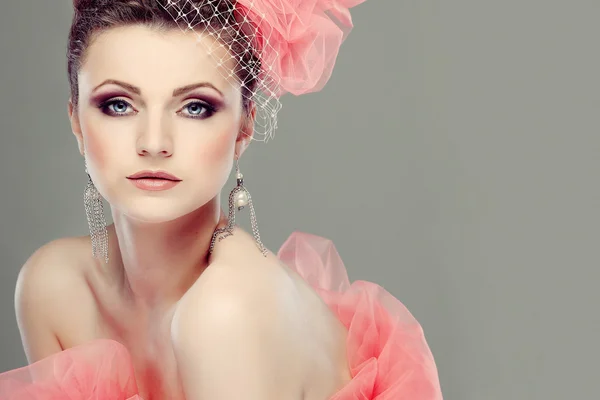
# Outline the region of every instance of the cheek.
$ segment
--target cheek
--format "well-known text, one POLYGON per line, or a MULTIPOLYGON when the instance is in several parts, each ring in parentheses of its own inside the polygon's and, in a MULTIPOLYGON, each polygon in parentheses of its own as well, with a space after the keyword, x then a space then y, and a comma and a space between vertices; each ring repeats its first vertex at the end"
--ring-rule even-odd
POLYGON ((106 166, 109 154, 109 147, 105 140, 102 140, 102 135, 95 129, 93 124, 88 124, 85 126, 81 126, 84 133, 84 141, 85 153, 89 168, 97 170, 103 170, 106 166))
POLYGON ((136 129, 131 122, 110 120, 106 118, 102 118, 90 113, 82 121, 82 128, 84 144, 84 148, 89 167, 96 171, 98 180, 102 179, 101 174, 114 169, 128 160, 132 157, 136 155, 135 142, 132 138, 132 133, 136 129))
POLYGON ((202 148, 200 152, 200 159, 204 161, 207 164, 217 166, 224 163, 227 164, 233 152, 234 146, 234 135, 230 133, 221 135, 215 140, 208 145, 202 148))
POLYGON ((198 167, 197 171, 205 171, 204 173, 200 172, 203 177, 209 184, 211 191, 220 190, 226 182, 229 176, 233 162, 233 158, 235 139, 235 132, 228 132, 227 134, 223 134, 201 147, 196 154, 198 167))
POLYGON ((89 172, 95 185, 102 195, 108 200, 112 199, 119 182, 125 172, 118 166, 124 163, 132 156, 129 153, 133 151, 126 140, 127 136, 124 131, 118 130, 102 122, 91 118, 81 127, 84 134, 84 148, 89 172))

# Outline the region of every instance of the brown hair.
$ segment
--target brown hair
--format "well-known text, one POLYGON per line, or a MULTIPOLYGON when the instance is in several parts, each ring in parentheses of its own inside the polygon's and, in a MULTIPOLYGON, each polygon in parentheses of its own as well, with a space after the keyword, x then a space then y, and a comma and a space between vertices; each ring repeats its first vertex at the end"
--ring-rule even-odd
MULTIPOLYGON (((172 15, 163 7, 168 0, 74 0, 74 14, 68 40, 67 59, 67 70, 73 104, 76 110, 79 101, 78 84, 78 72, 85 59, 85 51, 90 44, 94 34, 113 27, 141 24, 146 25, 159 30, 180 29, 172 15)), ((245 51, 249 46, 249 42, 240 31, 229 27, 236 25, 233 9, 234 0, 186 0, 177 5, 183 13, 193 15, 192 26, 197 22, 201 28, 219 32, 221 40, 227 47, 231 46, 232 56, 239 60, 241 65, 253 64, 260 69, 260 62, 252 52, 245 51), (221 18, 212 18, 216 11, 220 13, 221 18)), ((242 83, 242 107, 246 113, 250 108, 250 99, 256 84, 257 69, 252 70, 240 68, 236 68, 236 75, 242 83)))

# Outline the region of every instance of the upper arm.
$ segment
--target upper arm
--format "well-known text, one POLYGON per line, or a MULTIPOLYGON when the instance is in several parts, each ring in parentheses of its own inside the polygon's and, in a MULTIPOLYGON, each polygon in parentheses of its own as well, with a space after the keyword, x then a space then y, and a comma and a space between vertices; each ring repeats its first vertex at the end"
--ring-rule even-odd
POLYGON ((59 275, 56 267, 60 262, 61 254, 59 241, 54 241, 44 245, 34 252, 22 267, 19 273, 15 290, 15 307, 17 322, 26 356, 30 364, 62 350, 54 329, 52 325, 53 301, 57 293, 57 285, 61 284, 59 275))
POLYGON ((290 306, 294 300, 281 295, 288 289, 284 285, 274 286, 277 279, 253 276, 219 266, 220 272, 196 288, 180 305, 173 320, 172 331, 173 345, 186 396, 190 400, 206 399, 221 400, 243 399, 248 400, 302 400, 302 389, 306 367, 305 359, 307 351, 302 345, 302 334, 299 322, 290 306))

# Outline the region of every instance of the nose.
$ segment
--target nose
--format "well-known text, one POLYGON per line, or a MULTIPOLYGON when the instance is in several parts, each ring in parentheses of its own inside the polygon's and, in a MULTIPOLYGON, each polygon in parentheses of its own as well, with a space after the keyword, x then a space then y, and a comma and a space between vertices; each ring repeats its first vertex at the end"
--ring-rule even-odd
POLYGON ((143 127, 137 139, 136 146, 137 153, 141 156, 154 156, 171 157, 173 150, 173 139, 169 130, 164 121, 159 118, 148 119, 148 124, 144 127, 143 127))

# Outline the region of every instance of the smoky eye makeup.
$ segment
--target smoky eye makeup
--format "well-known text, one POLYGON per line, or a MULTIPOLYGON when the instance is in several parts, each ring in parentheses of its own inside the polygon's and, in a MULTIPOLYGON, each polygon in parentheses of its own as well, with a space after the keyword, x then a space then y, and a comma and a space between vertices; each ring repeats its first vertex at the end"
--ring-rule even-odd
POLYGON ((178 113, 182 112, 186 110, 185 116, 195 119, 205 119, 210 117, 216 113, 220 109, 216 106, 211 104, 204 101, 193 100, 186 103, 178 113))
MULTIPOLYGON (((181 101, 182 105, 177 109, 177 114, 187 118, 196 119, 205 119, 210 117, 222 109, 226 104, 221 100, 205 94, 189 94, 186 99, 181 101)), ((135 115, 138 111, 130 111, 134 108, 128 99, 121 93, 113 92, 102 94, 92 97, 92 104, 104 114, 111 117, 122 117, 135 115)))

